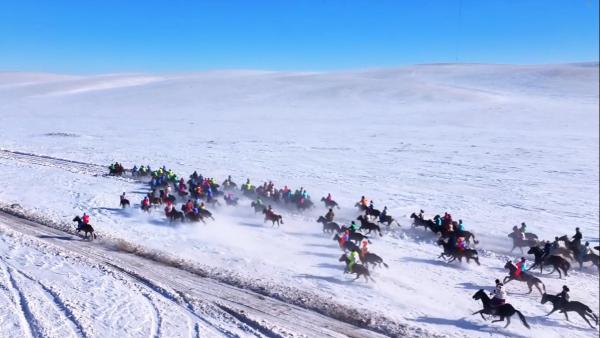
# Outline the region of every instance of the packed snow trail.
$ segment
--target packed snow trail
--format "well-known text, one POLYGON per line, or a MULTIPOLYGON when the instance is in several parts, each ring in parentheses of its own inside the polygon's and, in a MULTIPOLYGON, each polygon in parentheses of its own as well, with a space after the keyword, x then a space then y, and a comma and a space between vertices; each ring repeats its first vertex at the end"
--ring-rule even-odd
MULTIPOLYGON (((226 336, 235 335, 226 330, 211 328, 211 322, 219 320, 218 316, 231 316, 252 329, 257 334, 274 337, 292 335, 303 335, 311 337, 381 337, 382 335, 319 314, 314 312, 245 290, 224 284, 174 267, 168 266, 131 254, 118 251, 100 241, 93 242, 83 241, 80 237, 21 218, 0 212, 0 226, 3 232, 10 230, 55 246, 68 253, 84 258, 94 265, 98 265, 120 276, 124 276, 154 293, 188 308, 191 313, 201 312, 203 315, 194 315, 201 324, 226 336)), ((29 311, 25 308, 24 313, 35 337, 39 336, 36 321, 30 318, 29 311)), ((407 329, 402 332, 390 333, 392 335, 404 335, 409 336, 418 334, 407 329)))

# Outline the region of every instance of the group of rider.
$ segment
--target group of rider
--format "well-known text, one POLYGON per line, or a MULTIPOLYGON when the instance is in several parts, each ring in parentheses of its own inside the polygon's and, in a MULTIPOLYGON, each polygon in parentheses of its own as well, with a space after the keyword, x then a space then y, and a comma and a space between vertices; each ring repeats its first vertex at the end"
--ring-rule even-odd
MULTIPOLYGON (((492 291, 490 295, 492 296, 491 303, 492 307, 497 307, 508 303, 507 300, 507 296, 508 294, 504 285, 499 279, 495 279, 495 287, 492 291)), ((570 290, 567 285, 563 285, 561 292, 556 295, 560 299, 559 308, 565 307, 564 306, 570 299, 569 294, 570 290)))

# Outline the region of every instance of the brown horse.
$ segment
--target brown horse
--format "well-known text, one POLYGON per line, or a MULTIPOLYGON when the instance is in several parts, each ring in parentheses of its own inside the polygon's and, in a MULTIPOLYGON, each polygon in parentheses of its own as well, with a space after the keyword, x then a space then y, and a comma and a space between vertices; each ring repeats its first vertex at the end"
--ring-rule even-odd
POLYGON ((513 243, 513 248, 509 251, 511 252, 516 248, 520 249, 521 253, 523 253, 523 248, 526 247, 531 247, 538 246, 539 242, 535 239, 523 239, 519 237, 513 232, 509 234, 508 233, 508 237, 512 239, 513 243))
POLYGON ((274 213, 275 212, 270 211, 266 208, 263 208, 263 214, 265 215, 264 222, 271 221, 274 227, 275 223, 276 223, 279 228, 280 224, 284 224, 283 221, 282 216, 274 213))
POLYGON ((509 270, 509 276, 506 276, 503 281, 503 284, 506 284, 511 281, 514 280, 527 283, 529 289, 529 293, 533 292, 532 291, 532 287, 535 286, 542 296, 546 291, 546 289, 544 284, 541 280, 534 276, 525 272, 521 272, 518 277, 516 273, 517 272, 517 268, 510 260, 505 264, 504 268, 509 270), (540 289, 540 283, 543 286, 540 289), (543 287, 543 292, 541 291, 543 287))

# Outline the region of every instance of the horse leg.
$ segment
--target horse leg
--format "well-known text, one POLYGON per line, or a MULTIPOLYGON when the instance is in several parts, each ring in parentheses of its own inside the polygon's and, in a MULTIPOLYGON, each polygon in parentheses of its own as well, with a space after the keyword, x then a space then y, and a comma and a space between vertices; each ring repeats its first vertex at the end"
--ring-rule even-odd
POLYGON ((586 321, 591 328, 594 328, 594 326, 592 326, 592 325, 586 317, 584 313, 578 311, 577 313, 586 321))
POLYGON ((565 316, 567 321, 569 321, 568 314, 567 316, 567 311, 562 310, 565 316))
POLYGON ((553 307, 553 309, 545 316, 548 316, 552 314, 553 313, 559 309, 555 307, 553 307))
POLYGON ((494 320, 492 320, 492 323, 497 322, 504 321, 504 316, 500 316, 500 319, 494 320))
POLYGON ((508 316, 507 319, 507 323, 504 328, 507 328, 510 324, 510 316, 508 316))
POLYGON ((543 294, 542 290, 539 285, 539 283, 535 283, 536 288, 537 288, 540 293, 540 295, 544 296, 543 295, 543 294))

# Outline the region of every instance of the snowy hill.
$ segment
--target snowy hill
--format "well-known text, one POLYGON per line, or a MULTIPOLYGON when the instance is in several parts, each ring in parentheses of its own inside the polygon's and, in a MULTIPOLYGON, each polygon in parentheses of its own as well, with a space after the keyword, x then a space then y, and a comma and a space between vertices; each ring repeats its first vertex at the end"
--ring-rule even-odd
MULTIPOLYGON (((480 288, 491 289, 494 279, 504 277, 503 262, 521 256, 510 251, 509 231, 523 221, 544 240, 572 233, 577 225, 593 246, 598 245, 599 191, 599 83, 597 63, 555 65, 421 65, 392 69, 323 73, 248 71, 220 71, 184 74, 116 74, 87 76, 23 73, 0 73, 0 149, 0 200, 5 205, 18 202, 30 215, 40 215, 59 223, 69 223, 74 214, 89 213, 101 238, 122 239, 198 264, 214 275, 235 276, 249 285, 278 289, 284 286, 311 293, 316 298, 390 321, 371 323, 371 328, 388 335, 391 321, 409 329, 412 334, 481 337, 495 334, 512 336, 589 337, 598 335, 574 314, 568 324, 561 313, 543 317, 551 308, 541 304, 539 294, 524 295, 528 288, 517 282, 508 283, 510 302, 524 313, 533 329, 527 331, 515 317, 508 330, 470 314, 481 307, 470 296, 480 288), (124 191, 137 204, 148 187, 140 182, 105 178, 89 168, 36 156, 19 156, 15 151, 104 165, 118 160, 129 167, 135 164, 166 165, 185 177, 195 170, 222 181, 229 174, 239 183, 250 177, 256 185, 270 179, 278 186, 305 187, 316 201, 330 192, 343 208, 336 215, 342 223, 357 217, 353 204, 364 194, 380 208, 385 205, 403 226, 390 228, 381 238, 373 238, 371 248, 391 266, 372 273, 377 283, 351 282, 338 259, 341 252, 330 235, 324 235, 315 219, 326 211, 321 205, 304 213, 284 212, 285 225, 275 230, 251 210, 246 199, 239 208, 219 207, 215 223, 170 226, 159 209, 149 216, 134 209, 118 210, 118 195, 124 191), (442 262, 433 234, 411 228, 408 214, 423 208, 428 217, 447 211, 462 219, 479 240, 482 266, 442 262)), ((24 239, 11 233, 0 218, 0 247, 5 265, 0 285, 18 285, 45 251, 30 243, 49 239, 24 239)), ((545 274, 541 277, 550 293, 557 293, 564 283, 572 288, 571 298, 582 301, 598 312, 598 270, 588 266, 573 270, 565 281, 545 274)), ((97 325, 84 319, 70 323, 76 335, 107 336, 102 330, 114 319, 103 312, 97 325)), ((35 316, 36 309, 0 327, 11 335, 21 331, 20 324, 35 316)), ((63 263, 66 271, 81 271, 81 281, 95 271, 80 261, 63 263)), ((146 336, 155 329, 113 331, 108 336, 146 336)), ((132 310, 129 326, 134 320, 152 327, 152 319, 132 310)), ((95 308, 110 300, 105 285, 95 286, 105 301, 93 303, 95 308)), ((253 333, 230 323, 222 325, 241 336, 253 333)), ((82 296, 70 292, 63 295, 75 302, 86 302, 82 296)), ((121 282, 109 281, 120 294, 127 291, 121 282)), ((75 280, 70 288, 95 287, 75 280)), ((178 335, 178 328, 170 328, 162 336, 178 335)), ((0 292, 0 302, 10 302, 11 296, 0 292)), ((43 275, 30 277, 46 286, 43 275)), ((87 318, 83 309, 72 316, 87 318)), ((160 312, 172 305, 159 303, 160 312)))

